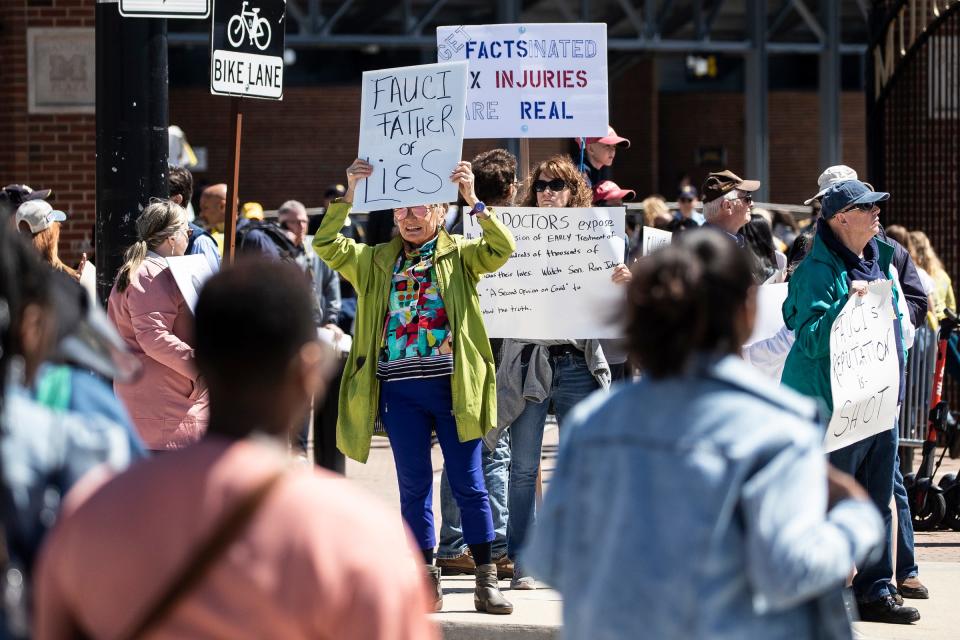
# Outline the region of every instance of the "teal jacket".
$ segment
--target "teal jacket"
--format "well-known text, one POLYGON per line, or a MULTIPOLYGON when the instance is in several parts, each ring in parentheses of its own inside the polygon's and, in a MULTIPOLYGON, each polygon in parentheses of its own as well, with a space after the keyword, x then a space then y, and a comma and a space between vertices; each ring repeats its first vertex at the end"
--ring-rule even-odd
MULTIPOLYGON (((452 378, 452 402, 460 441, 479 439, 496 426, 496 388, 493 355, 483 322, 476 288, 483 274, 496 271, 505 264, 515 249, 514 237, 489 208, 490 218, 478 221, 483 231, 482 239, 469 240, 441 229, 435 252, 435 265, 440 291, 453 335, 454 367, 452 378)), ((386 243, 373 246, 357 243, 340 233, 350 209, 349 203, 337 202, 332 204, 314 238, 312 246, 319 257, 353 285, 359 296, 352 347, 343 374, 338 407, 337 446, 346 455, 363 463, 367 460, 377 414, 380 389, 376 369, 395 263, 402 249, 402 241, 399 236, 386 243)))
MULTIPOLYGON (((850 281, 843 260, 829 249, 818 235, 815 239, 811 252, 798 267, 790 279, 787 299, 781 309, 786 326, 794 332, 796 340, 787 357, 781 382, 803 394, 820 400, 825 413, 823 419, 828 420, 833 411, 830 375, 830 333, 833 323, 844 307, 849 297, 850 281)), ((893 247, 877 237, 880 267, 887 279, 892 279, 890 266, 894 251, 893 247)), ((895 283, 893 287, 894 303, 899 299, 900 294, 895 283)), ((902 315, 897 307, 895 314, 902 327, 902 315)), ((901 331, 901 349, 905 352, 901 331)))

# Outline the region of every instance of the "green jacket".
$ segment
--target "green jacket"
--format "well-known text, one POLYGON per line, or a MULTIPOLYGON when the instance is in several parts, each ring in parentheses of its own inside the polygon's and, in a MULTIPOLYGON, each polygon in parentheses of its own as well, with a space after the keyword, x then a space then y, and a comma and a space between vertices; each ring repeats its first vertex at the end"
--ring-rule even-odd
MULTIPOLYGON (((331 205, 313 239, 313 247, 319 257, 353 285, 359 297, 353 341, 343 375, 338 407, 337 446, 345 455, 362 462, 366 462, 377 416, 380 389, 376 369, 394 267, 402 248, 401 237, 375 246, 359 244, 339 233, 350 210, 350 204, 338 202, 331 205)), ((435 265, 440 291, 453 335, 454 367, 452 378, 453 409, 461 442, 477 439, 496 426, 496 388, 493 356, 480 311, 477 289, 482 274, 496 271, 505 264, 515 249, 513 235, 488 208, 490 218, 478 221, 484 233, 481 239, 471 241, 441 229, 435 252, 435 265)))
MULTIPOLYGON (((841 258, 828 248, 819 236, 815 236, 812 250, 790 278, 787 298, 781 309, 786 326, 794 332, 796 340, 786 359, 781 382, 803 394, 821 400, 821 407, 827 411, 823 418, 828 421, 833 410, 830 374, 830 334, 833 323, 844 307, 849 297, 850 282, 846 267, 841 258)), ((890 266, 894 251, 893 247, 877 237, 880 267, 888 279, 892 279, 890 266)), ((894 304, 898 301, 900 293, 895 284, 893 288, 894 304)), ((895 314, 902 327, 903 316, 896 307, 895 314)))

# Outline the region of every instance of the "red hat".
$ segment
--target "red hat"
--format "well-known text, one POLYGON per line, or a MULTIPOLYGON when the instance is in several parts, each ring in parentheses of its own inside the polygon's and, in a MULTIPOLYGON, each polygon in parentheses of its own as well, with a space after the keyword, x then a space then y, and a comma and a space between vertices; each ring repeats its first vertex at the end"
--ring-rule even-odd
POLYGON ((584 143, 588 145, 599 141, 600 143, 614 145, 621 148, 630 148, 630 141, 627 139, 617 135, 615 131, 612 127, 608 126, 608 132, 606 136, 601 138, 586 138, 584 143))
POLYGON ((617 199, 625 201, 630 201, 634 200, 636 196, 636 191, 621 189, 617 184, 610 180, 606 180, 599 183, 594 189, 593 202, 617 199))

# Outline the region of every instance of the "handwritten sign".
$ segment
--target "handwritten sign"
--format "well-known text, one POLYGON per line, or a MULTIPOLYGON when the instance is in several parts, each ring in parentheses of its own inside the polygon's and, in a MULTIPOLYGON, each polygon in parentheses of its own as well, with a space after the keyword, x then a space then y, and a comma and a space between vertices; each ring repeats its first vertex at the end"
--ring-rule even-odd
POLYGON ((834 410, 825 437, 825 448, 827 452, 836 450, 893 427, 897 414, 897 403, 899 391, 899 363, 897 351, 900 347, 895 335, 891 282, 870 283, 866 296, 851 296, 830 329, 830 379, 834 410))
POLYGON ((604 137, 608 132, 608 93, 606 23, 532 23, 528 24, 466 25, 437 28, 438 61, 465 60, 469 62, 470 81, 466 110, 466 138, 604 137))
MULTIPOLYGON (((611 281, 614 266, 623 262, 624 208, 496 208, 496 215, 513 233, 518 249, 499 272, 485 275, 478 287, 481 309, 489 337, 527 339, 621 338, 622 330, 614 320, 625 294, 625 287, 611 281)), ((464 236, 477 239, 483 234, 476 220, 467 215, 464 225, 464 236)))
POLYGON ((202 288, 205 283, 213 274, 206 256, 196 254, 166 258, 170 271, 189 309, 194 312, 202 288))
POLYGON ((641 255, 645 256, 649 255, 656 250, 670 245, 672 241, 672 232, 651 227, 644 226, 642 234, 642 251, 641 255))
POLYGON ((453 62, 364 72, 362 86, 359 155, 374 166, 373 174, 358 185, 353 208, 356 212, 456 201, 459 187, 448 178, 461 158, 462 149, 467 68, 466 62, 453 62))

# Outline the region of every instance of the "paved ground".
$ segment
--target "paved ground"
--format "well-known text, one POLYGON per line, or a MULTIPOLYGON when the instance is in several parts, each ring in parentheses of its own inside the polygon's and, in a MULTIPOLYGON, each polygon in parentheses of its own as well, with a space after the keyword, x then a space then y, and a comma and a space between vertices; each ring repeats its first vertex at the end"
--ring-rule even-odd
MULTIPOLYGON (((491 640, 508 639, 538 640, 559 637, 561 618, 561 600, 559 594, 549 589, 512 593, 506 580, 500 586, 515 605, 515 613, 510 616, 479 615, 474 611, 472 599, 472 576, 444 577, 445 604, 443 612, 434 616, 448 640, 491 640)), ((931 600, 910 602, 921 611, 922 619, 918 624, 908 626, 856 623, 856 630, 860 638, 894 640, 954 640, 960 627, 960 607, 957 603, 960 592, 960 532, 936 532, 916 534, 917 554, 923 580, 931 590, 931 600)), ((347 460, 347 476, 384 500, 399 513, 399 498, 392 455, 386 439, 375 438, 368 463, 364 465, 347 460)), ((558 433, 555 425, 548 425, 543 448, 543 467, 545 484, 549 482, 557 450, 558 433)), ((434 447, 433 456, 435 474, 434 511, 439 523, 438 495, 442 457, 438 447, 434 447)), ((940 474, 960 471, 960 460, 945 459, 940 474)))

